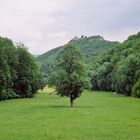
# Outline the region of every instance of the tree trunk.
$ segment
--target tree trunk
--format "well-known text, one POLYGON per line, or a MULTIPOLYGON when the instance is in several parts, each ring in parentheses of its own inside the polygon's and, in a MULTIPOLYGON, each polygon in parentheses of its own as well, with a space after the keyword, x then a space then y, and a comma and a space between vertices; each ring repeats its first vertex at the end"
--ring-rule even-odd
POLYGON ((73 100, 70 100, 71 107, 73 107, 73 100))
POLYGON ((71 94, 70 101, 71 106, 72 108, 74 103, 73 100, 72 95, 71 94))

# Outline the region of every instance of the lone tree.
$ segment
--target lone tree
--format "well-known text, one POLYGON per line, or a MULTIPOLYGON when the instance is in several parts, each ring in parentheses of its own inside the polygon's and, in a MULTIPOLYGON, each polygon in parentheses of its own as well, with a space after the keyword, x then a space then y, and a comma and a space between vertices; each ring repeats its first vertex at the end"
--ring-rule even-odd
POLYGON ((82 55, 80 51, 75 47, 72 44, 68 44, 58 55, 56 59, 56 71, 51 77, 49 81, 49 85, 51 86, 55 86, 56 90, 57 91, 58 95, 62 96, 66 96, 70 98, 70 103, 72 108, 73 106, 74 100, 79 97, 81 93, 84 89, 84 64, 82 61, 82 55))

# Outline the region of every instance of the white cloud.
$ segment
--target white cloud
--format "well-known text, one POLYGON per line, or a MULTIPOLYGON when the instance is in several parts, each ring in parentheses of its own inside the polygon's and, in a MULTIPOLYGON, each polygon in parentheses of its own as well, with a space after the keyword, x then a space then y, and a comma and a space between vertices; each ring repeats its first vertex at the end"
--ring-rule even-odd
POLYGON ((138 32, 140 28, 140 17, 139 0, 112 0, 68 0, 70 1, 62 0, 38 0, 40 1, 32 0, 0 0, 0 36, 6 36, 17 42, 22 42, 28 47, 30 52, 34 54, 39 54, 47 51, 53 48, 57 47, 66 43, 75 36, 86 35, 94 35, 98 34, 103 35, 106 39, 115 40, 121 41, 127 38, 129 34, 132 34, 138 32))

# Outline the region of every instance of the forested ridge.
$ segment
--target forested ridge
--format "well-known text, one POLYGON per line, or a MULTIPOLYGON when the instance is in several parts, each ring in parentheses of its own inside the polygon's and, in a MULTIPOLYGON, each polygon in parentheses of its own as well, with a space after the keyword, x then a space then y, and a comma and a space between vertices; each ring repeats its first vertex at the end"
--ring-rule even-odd
POLYGON ((79 37, 75 37, 66 44, 63 46, 58 47, 47 52, 37 57, 37 60, 41 66, 41 70, 43 77, 46 83, 48 80, 55 68, 55 60, 59 52, 61 52, 66 45, 67 47, 67 44, 72 44, 82 52, 84 59, 85 63, 88 64, 88 70, 90 65, 91 66, 94 61, 104 52, 105 52, 111 48, 115 46, 113 45, 119 44, 119 42, 115 41, 114 42, 105 40, 104 38, 98 35, 99 36, 91 36, 89 37, 81 35, 83 36, 79 37))
POLYGON ((18 98, 33 97, 33 96, 40 87, 41 89, 41 82, 42 84, 41 78, 41 74, 38 66, 33 56, 29 53, 24 45, 25 44, 20 43, 18 44, 14 44, 11 39, 0 37, 0 100, 10 99, 14 98, 18 98))
MULTIPOLYGON (((126 40, 122 43, 114 42, 110 42, 105 40, 100 36, 85 37, 83 36, 80 38, 75 37, 75 38, 71 40, 68 44, 71 43, 78 48, 79 48, 84 55, 85 60, 86 64, 86 78, 87 84, 86 88, 94 90, 100 90, 111 91, 128 96, 140 97, 140 32, 135 35, 133 35, 129 36, 127 40, 126 40), (88 85, 91 84, 91 86, 88 85)), ((65 45, 59 48, 53 49, 53 50, 38 57, 38 61, 40 62, 42 61, 41 69, 43 74, 46 79, 49 79, 49 77, 52 73, 54 70, 55 65, 54 61, 57 55, 65 46, 65 45)))
POLYGON ((56 67, 55 61, 59 53, 61 53, 66 46, 70 44, 79 49, 83 55, 85 66, 85 74, 84 72, 85 79, 85 83, 84 88, 95 90, 102 90, 115 92, 121 94, 128 96, 140 97, 140 32, 135 35, 128 36, 130 37, 122 43, 107 41, 101 36, 90 36, 92 37, 81 36, 80 38, 76 37, 71 40, 70 42, 63 46, 54 49, 38 57, 37 60, 29 53, 27 48, 22 43, 18 43, 14 44, 13 41, 7 38, 0 37, 0 100, 10 99, 15 98, 20 98, 33 97, 36 92, 44 86, 44 82, 47 83, 50 78, 55 70, 55 65, 56 67), (40 64, 41 68, 39 68, 38 63, 40 64))
POLYGON ((92 78, 91 83, 92 81, 92 89, 97 90, 103 90, 112 91, 123 94, 129 96, 131 96, 140 97, 140 32, 135 35, 129 36, 127 40, 120 44, 119 44, 113 48, 97 60, 92 66, 93 71, 92 78))

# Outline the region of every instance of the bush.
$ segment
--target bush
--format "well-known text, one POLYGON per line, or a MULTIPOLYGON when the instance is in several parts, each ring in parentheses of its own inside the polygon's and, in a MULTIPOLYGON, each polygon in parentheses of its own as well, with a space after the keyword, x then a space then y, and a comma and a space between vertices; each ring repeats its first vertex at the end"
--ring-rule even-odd
POLYGON ((137 97, 139 97, 140 99, 140 77, 139 79, 133 87, 132 90, 132 96, 137 97))

